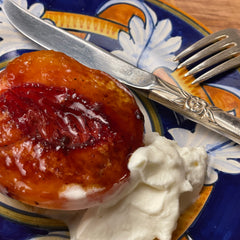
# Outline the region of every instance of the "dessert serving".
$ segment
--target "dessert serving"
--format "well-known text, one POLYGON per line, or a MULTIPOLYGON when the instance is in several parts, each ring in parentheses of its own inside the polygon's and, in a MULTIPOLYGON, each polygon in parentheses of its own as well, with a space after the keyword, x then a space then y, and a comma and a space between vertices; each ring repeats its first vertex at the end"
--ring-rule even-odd
POLYGON ((5 70, 0 73, 0 107, 1 111, 0 132, 0 188, 2 193, 28 204, 45 208, 66 209, 78 209, 91 207, 117 195, 128 181, 129 173, 127 166, 130 155, 138 148, 143 145, 143 116, 129 90, 105 73, 87 68, 68 56, 58 52, 43 50, 39 51, 26 53, 9 63, 5 70))
POLYGON ((34 206, 33 211, 50 217, 59 219, 66 223, 69 229, 71 239, 143 239, 151 239, 170 240, 180 214, 197 199, 204 182, 205 176, 207 155, 203 147, 179 147, 175 141, 169 140, 155 132, 143 134, 143 116, 130 91, 116 80, 103 72, 87 68, 71 58, 60 52, 43 50, 34 52, 25 53, 8 64, 5 70, 0 73, 0 108, 1 112, 0 133, 0 189, 2 193, 22 202, 34 206))
MULTIPOLYGON (((132 153, 128 159, 129 175, 121 183, 112 185, 123 187, 118 189, 113 187, 101 197, 94 202, 93 194, 91 198, 93 206, 83 210, 67 211, 46 209, 24 204, 7 196, 15 197, 8 189, 1 184, 4 195, 0 193, 0 213, 1 221, 0 238, 25 240, 52 239, 115 239, 135 239, 152 240, 156 238, 163 240, 192 239, 196 240, 229 238, 239 239, 239 204, 240 193, 236 189, 240 183, 240 166, 239 157, 240 147, 227 139, 199 125, 144 97, 137 95, 136 101, 144 117, 144 145, 132 153), (176 141, 180 148, 173 142, 159 136, 159 134, 176 141), (112 196, 109 201, 105 201, 107 196, 112 196), (199 194, 203 181, 204 185, 199 194)), ((211 103, 237 116, 240 112, 240 76, 238 70, 199 85, 191 85, 193 77, 184 77, 185 69, 176 69, 178 63, 172 59, 188 46, 209 33, 204 26, 173 6, 162 0, 145 1, 133 0, 129 1, 113 0, 77 1, 71 0, 45 1, 15 0, 18 4, 38 17, 97 45, 140 68, 153 73, 159 77, 171 77, 171 82, 182 89, 211 103)), ((3 0, 0 4, 0 72, 4 70, 9 62, 23 53, 41 49, 39 45, 26 38, 12 27, 3 11, 3 0)), ((83 207, 86 194, 83 188, 70 183, 63 193, 55 196, 65 196, 65 203, 79 199, 83 207)), ((6 166, 0 174, 8 175, 10 171, 9 158, 3 157, 6 166)), ((58 137, 47 139, 50 147, 44 149, 49 153, 54 147, 53 143, 58 137)), ((1 145, 1 153, 14 145, 9 142, 1 145)), ((51 34, 44 34, 51 43, 58 47, 51 34)), ((24 183, 18 179, 16 185, 24 191, 24 183)), ((6 133, 12 141, 11 131, 5 131, 5 127, 1 134, 6 133)), ((8 116, 10 126, 17 117, 8 116)), ((44 161, 39 161, 39 166, 44 170, 44 161)), ((51 87, 46 96, 54 95, 51 87)), ((13 128, 12 133, 25 128, 13 128)), ((39 145, 45 141, 38 136, 39 145)), ((21 106, 14 99, 15 108, 21 106)), ((1 81, 6 91, 9 87, 1 81)), ((22 169, 17 160, 15 165, 22 169)), ((45 114, 36 115, 42 119, 45 114)), ((61 144, 60 151, 66 151, 61 144)), ((68 144, 69 151, 74 144, 68 144)), ((69 47, 69 43, 63 43, 65 47, 69 47)), ((113 101, 123 101, 116 97, 113 101)), ((19 149, 15 143, 15 152, 19 149)), ((1 114, 2 123, 5 115, 1 114)), ((38 193, 37 186, 35 190, 36 196, 38 193)), ((27 21, 23 26, 28 26, 27 21)))

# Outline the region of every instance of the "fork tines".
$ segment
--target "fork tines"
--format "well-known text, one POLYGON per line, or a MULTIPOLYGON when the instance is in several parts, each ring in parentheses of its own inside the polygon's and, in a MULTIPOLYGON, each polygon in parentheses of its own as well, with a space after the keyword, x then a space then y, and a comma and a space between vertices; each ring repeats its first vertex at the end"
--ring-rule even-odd
POLYGON ((209 35, 203 38, 186 49, 176 56, 174 59, 181 62, 177 68, 187 67, 188 71, 185 76, 200 74, 192 83, 193 84, 202 82, 207 80, 219 74, 240 66, 240 46, 239 48, 240 40, 240 34, 239 30, 233 29, 226 29, 209 35))

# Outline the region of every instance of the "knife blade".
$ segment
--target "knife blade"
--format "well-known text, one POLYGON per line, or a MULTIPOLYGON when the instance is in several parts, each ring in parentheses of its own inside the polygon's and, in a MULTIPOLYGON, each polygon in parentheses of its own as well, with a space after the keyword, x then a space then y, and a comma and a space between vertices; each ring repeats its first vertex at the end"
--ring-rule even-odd
POLYGON ((138 68, 113 55, 105 50, 83 39, 81 39, 61 29, 40 19, 21 7, 16 3, 10 0, 4 0, 2 8, 10 23, 23 34, 33 41, 45 48, 62 52, 74 58, 81 63, 91 68, 97 69, 105 72, 112 76, 122 83, 128 86, 138 90, 147 97, 183 115, 197 123, 199 123, 210 129, 215 131, 224 136, 240 144, 240 119, 223 111, 216 107, 209 104, 204 100, 192 95, 181 89, 163 80, 152 74, 138 68))

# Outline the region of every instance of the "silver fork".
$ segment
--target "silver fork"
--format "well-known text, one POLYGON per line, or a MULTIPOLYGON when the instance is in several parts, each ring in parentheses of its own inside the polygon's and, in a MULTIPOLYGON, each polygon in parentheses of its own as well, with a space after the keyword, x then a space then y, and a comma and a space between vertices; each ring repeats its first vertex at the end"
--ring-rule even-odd
POLYGON ((240 31, 236 29, 226 29, 214 33, 207 36, 203 38, 186 49, 174 58, 182 63, 178 64, 178 68, 187 67, 188 71, 185 76, 200 74, 191 84, 200 83, 209 79, 219 74, 238 67, 240 66, 240 31), (198 64, 195 66, 193 65, 198 64), (193 68, 190 67, 193 66, 193 68))

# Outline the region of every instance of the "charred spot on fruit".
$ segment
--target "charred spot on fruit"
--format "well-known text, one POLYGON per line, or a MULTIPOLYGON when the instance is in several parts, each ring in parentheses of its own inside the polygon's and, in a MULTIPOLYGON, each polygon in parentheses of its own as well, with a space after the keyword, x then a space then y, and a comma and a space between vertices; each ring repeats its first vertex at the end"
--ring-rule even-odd
POLYGON ((86 147, 96 145, 100 139, 106 139, 114 134, 110 131, 109 123, 100 103, 92 103, 92 102, 78 94, 73 90, 61 87, 48 87, 44 85, 32 83, 30 84, 24 84, 11 88, 2 94, 0 100, 0 111, 8 111, 11 117, 22 132, 31 139, 41 143, 46 148, 58 150, 62 149, 66 150, 86 147))

